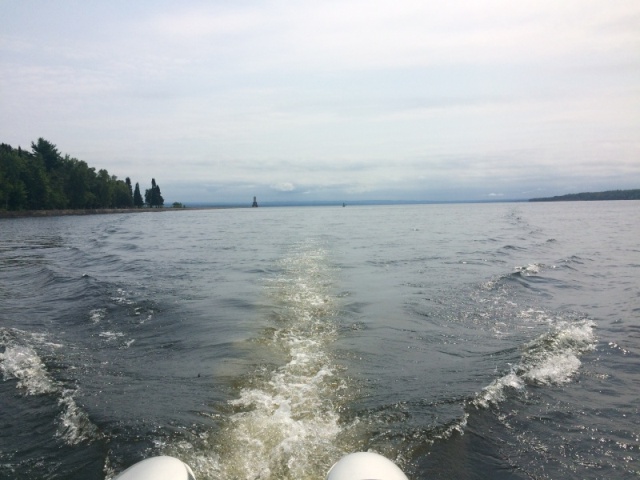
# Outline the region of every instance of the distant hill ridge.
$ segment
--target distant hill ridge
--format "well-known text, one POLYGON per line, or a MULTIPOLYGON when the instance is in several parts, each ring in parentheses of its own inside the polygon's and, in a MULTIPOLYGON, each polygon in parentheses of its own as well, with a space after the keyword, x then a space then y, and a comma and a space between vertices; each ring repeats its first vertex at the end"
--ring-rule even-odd
POLYGON ((586 192, 574 194, 570 194, 559 196, 540 198, 535 198, 528 200, 531 202, 543 202, 566 201, 590 201, 613 200, 640 200, 640 189, 633 189, 631 190, 615 190, 600 192, 586 192))

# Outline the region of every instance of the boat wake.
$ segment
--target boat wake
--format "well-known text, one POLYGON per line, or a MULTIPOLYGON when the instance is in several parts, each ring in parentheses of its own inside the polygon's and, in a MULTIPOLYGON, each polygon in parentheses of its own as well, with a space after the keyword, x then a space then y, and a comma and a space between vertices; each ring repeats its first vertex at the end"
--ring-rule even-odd
POLYGON ((589 320, 583 320, 576 323, 561 322, 551 331, 540 336, 524 346, 519 365, 512 366, 509 373, 495 380, 472 399, 469 404, 479 408, 487 408, 491 405, 496 405, 505 399, 505 393, 510 389, 524 391, 527 384, 536 385, 559 385, 569 382, 579 370, 581 363, 580 358, 584 353, 595 349, 595 336, 593 330, 596 324, 589 320))
POLYGON ((333 272, 324 249, 314 244, 303 244, 279 262, 278 274, 266 279, 265 294, 270 307, 269 326, 254 342, 268 357, 244 383, 237 398, 229 402, 230 413, 221 431, 204 436, 202 444, 197 446, 184 442, 166 447, 164 453, 177 456, 193 467, 197 479, 215 478, 290 479, 322 478, 337 459, 348 452, 340 447, 339 437, 345 428, 340 422, 339 408, 344 399, 347 385, 330 353, 330 346, 337 335, 335 298, 332 294, 333 272), (285 358, 283 365, 271 367, 267 366, 275 358, 285 358))
POLYGON ((17 389, 25 396, 49 396, 56 400, 59 411, 56 421, 57 427, 56 436, 60 438, 68 445, 75 445, 84 442, 90 442, 101 438, 98 428, 92 423, 84 410, 77 405, 74 399, 75 389, 66 387, 50 375, 45 364, 34 347, 38 344, 45 344, 50 347, 59 348, 59 345, 44 341, 45 337, 14 329, 0 329, 0 346, 3 350, 0 354, 0 370, 5 381, 15 381, 17 389))

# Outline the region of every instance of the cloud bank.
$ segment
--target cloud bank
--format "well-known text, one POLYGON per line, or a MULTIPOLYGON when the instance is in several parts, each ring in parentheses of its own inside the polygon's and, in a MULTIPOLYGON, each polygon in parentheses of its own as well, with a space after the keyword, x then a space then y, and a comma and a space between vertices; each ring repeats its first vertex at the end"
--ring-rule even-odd
POLYGON ((620 0, 571 2, 451 1, 441 5, 419 1, 276 2, 267 1, 160 4, 153 2, 80 4, 64 0, 51 4, 27 1, 0 3, 4 26, 0 36, 0 141, 25 148, 40 135, 57 144, 60 150, 116 175, 144 183, 155 177, 168 201, 241 201, 258 194, 265 199, 412 199, 416 200, 518 198, 612 188, 637 188, 640 183, 640 29, 640 4, 620 0))

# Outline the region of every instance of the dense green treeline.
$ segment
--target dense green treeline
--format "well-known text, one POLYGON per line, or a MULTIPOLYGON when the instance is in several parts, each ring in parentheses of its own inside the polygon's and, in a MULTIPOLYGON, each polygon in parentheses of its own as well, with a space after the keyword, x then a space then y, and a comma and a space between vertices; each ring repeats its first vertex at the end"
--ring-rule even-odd
MULTIPOLYGON (((142 207, 144 203, 137 182, 134 191, 130 179, 120 180, 115 176, 111 176, 105 169, 96 170, 83 161, 66 155, 62 156, 55 145, 40 137, 36 143, 32 143, 30 152, 4 144, 0 144, 0 210, 100 209, 142 207)), ((160 208, 164 203, 159 187, 153 179, 151 189, 146 190, 147 205, 160 208)))
POLYGON ((531 202, 541 202, 564 201, 589 201, 612 200, 640 200, 640 189, 635 189, 631 190, 617 190, 598 192, 587 192, 542 198, 535 198, 528 200, 531 202))

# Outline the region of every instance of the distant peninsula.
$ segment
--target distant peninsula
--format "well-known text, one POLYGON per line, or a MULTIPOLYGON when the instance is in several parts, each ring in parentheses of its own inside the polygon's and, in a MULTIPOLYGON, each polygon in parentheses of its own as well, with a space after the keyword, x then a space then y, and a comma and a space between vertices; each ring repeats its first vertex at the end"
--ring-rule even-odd
POLYGON ((528 200, 531 202, 545 202, 568 201, 593 201, 616 200, 640 200, 640 189, 634 189, 630 190, 615 190, 600 192, 587 192, 542 198, 535 198, 528 200))

